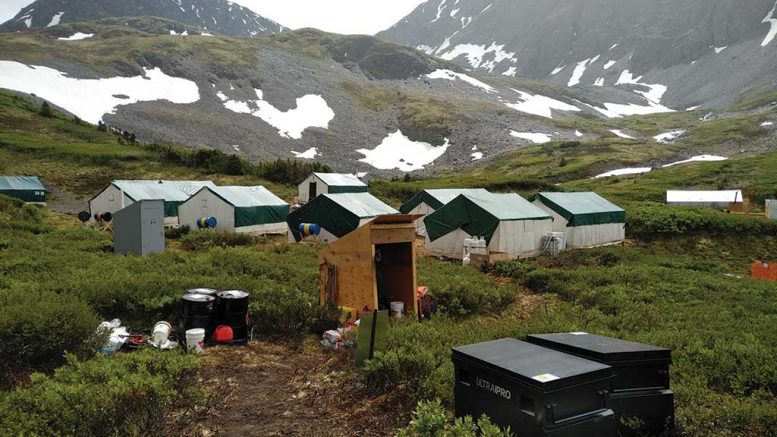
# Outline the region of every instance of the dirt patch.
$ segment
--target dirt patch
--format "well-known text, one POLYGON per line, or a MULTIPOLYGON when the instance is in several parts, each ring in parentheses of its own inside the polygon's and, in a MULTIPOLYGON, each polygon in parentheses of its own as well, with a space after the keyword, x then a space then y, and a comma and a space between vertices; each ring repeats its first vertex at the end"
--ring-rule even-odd
POLYGON ((334 436, 353 435, 386 436, 395 434, 397 428, 406 424, 410 413, 406 397, 399 391, 388 395, 374 396, 360 383, 351 353, 328 350, 319 345, 315 336, 295 343, 256 341, 245 347, 217 347, 206 350, 202 357, 201 383, 222 395, 207 415, 175 434, 205 436, 276 436, 299 435, 334 436))

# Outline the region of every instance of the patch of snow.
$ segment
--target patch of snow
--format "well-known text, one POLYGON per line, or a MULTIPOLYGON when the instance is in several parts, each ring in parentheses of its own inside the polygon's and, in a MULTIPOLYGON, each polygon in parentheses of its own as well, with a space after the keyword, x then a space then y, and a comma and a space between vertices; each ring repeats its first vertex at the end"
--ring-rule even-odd
POLYGON ((437 14, 434 20, 433 19, 429 24, 437 22, 441 17, 447 0, 441 0, 440 4, 438 6, 437 10, 437 14))
POLYGON ((241 152, 240 147, 239 145, 232 145, 233 149, 237 152, 241 152))
POLYGON ((551 136, 547 134, 541 133, 521 132, 511 131, 510 135, 514 137, 524 139, 532 142, 536 144, 541 144, 546 143, 552 141, 551 136))
POLYGON ((143 76, 127 77, 117 77, 98 79, 79 79, 68 77, 67 73, 43 66, 31 66, 11 61, 0 61, 0 87, 21 92, 34 94, 70 112, 89 123, 96 124, 106 113, 115 113, 117 107, 141 102, 163 100, 178 104, 189 104, 200 100, 199 90, 195 82, 185 79, 168 76, 158 68, 146 69, 143 76), (117 98, 117 95, 127 98, 117 98))
POLYGON ((478 149, 477 145, 472 145, 474 146, 470 149, 473 151, 477 151, 478 149))
POLYGON ((374 149, 359 149, 355 151, 366 156, 359 160, 381 170, 397 169, 406 172, 423 169, 425 165, 432 163, 446 152, 451 145, 447 138, 443 146, 436 146, 423 142, 412 141, 399 130, 395 132, 390 134, 374 149))
POLYGON ((688 159, 667 164, 662 166, 664 168, 682 164, 697 162, 715 162, 724 161, 728 159, 727 157, 712 155, 698 155, 700 156, 695 156, 688 159))
POLYGON ((700 108, 701 105, 696 105, 698 106, 693 106, 686 109, 686 111, 693 111, 699 108, 700 108))
POLYGON ((313 159, 319 154, 316 147, 313 147, 303 152, 290 151, 296 158, 305 159, 313 159))
POLYGON ((485 12, 490 9, 493 5, 493 4, 494 3, 490 4, 484 8, 481 12, 481 14, 485 12))
POLYGON ((425 45, 418 45, 416 48, 416 49, 424 52, 431 55, 432 54, 434 53, 435 49, 429 46, 425 45))
POLYGON ((557 67, 551 72, 551 75, 556 75, 562 71, 567 66, 565 65, 557 67))
POLYGON ((774 6, 767 14, 762 21, 763 24, 770 23, 770 29, 761 44, 762 47, 765 47, 772 42, 777 34, 777 17, 774 16, 775 12, 777 9, 777 0, 774 6))
POLYGON ((667 144, 673 143, 675 141, 687 131, 686 129, 680 129, 682 130, 677 130, 664 133, 654 136, 653 139, 657 142, 667 144))
POLYGON ((617 43, 613 45, 608 49, 608 51, 612 50, 618 46, 619 44, 617 43))
POLYGON ((646 115, 660 113, 675 112, 674 110, 658 104, 650 103, 646 106, 645 105, 629 104, 603 103, 604 108, 597 107, 583 103, 608 118, 620 118, 625 116, 638 115, 646 115))
POLYGON ((61 20, 61 18, 64 14, 64 12, 59 12, 53 16, 47 27, 50 27, 55 26, 59 24, 61 20))
POLYGON ((561 101, 537 94, 533 95, 529 93, 515 89, 511 89, 520 95, 520 102, 514 103, 506 103, 507 106, 518 111, 543 117, 552 119, 552 110, 565 111, 569 111, 580 112, 579 108, 561 101))
POLYGON ((24 19, 24 22, 27 28, 31 28, 32 23, 32 19, 31 17, 24 19))
POLYGON ((472 21, 472 17, 462 17, 461 20, 462 29, 466 28, 472 21))
POLYGON ((624 133, 620 130, 616 129, 611 129, 610 132, 621 138, 628 139, 637 139, 634 137, 624 133))
POLYGON ((718 54, 722 52, 724 50, 728 48, 728 46, 725 46, 721 47, 714 47, 715 53, 718 54))
POLYGON ((604 85, 605 78, 601 77, 595 80, 594 85, 595 86, 603 87, 604 85))
POLYGON ((773 126, 773 122, 767 121, 760 124, 761 127, 766 127, 773 126))
POLYGON ((455 18, 456 14, 461 10, 458 8, 457 9, 453 9, 450 14, 450 17, 455 18))
POLYGON ((514 52, 509 52, 504 50, 505 46, 492 42, 490 46, 471 44, 459 44, 451 50, 441 54, 448 47, 445 44, 435 52, 443 59, 451 61, 461 56, 465 56, 472 68, 481 68, 489 70, 489 72, 493 72, 494 67, 498 64, 506 60, 510 61, 513 63, 517 62, 514 52), (493 54, 493 59, 489 61, 484 61, 485 55, 493 54))
POLYGON ((457 73, 450 70, 440 69, 426 75, 427 78, 432 79, 439 79, 455 81, 457 78, 473 86, 481 88, 489 92, 497 92, 494 88, 487 84, 463 73, 457 73))
POLYGON ((615 176, 630 175, 641 174, 650 172, 653 169, 649 167, 638 167, 634 168, 624 168, 615 170, 600 174, 595 176, 596 179, 615 176))
POLYGON ((579 137, 583 137, 583 133, 582 133, 578 130, 576 130, 575 133, 576 137, 581 138, 579 137))
POLYGON ((263 99, 263 90, 256 89, 257 100, 242 101, 230 100, 225 101, 221 95, 218 96, 224 103, 225 108, 237 113, 245 113, 261 119, 276 128, 281 137, 295 139, 301 139, 303 131, 308 128, 317 127, 328 129, 329 123, 335 116, 334 112, 320 95, 308 94, 296 100, 296 107, 287 111, 281 111, 263 99), (250 106, 254 106, 258 109, 253 110, 250 106))
POLYGON ((589 64, 590 59, 586 59, 586 60, 579 62, 575 68, 569 81, 567 86, 571 87, 579 84, 581 79, 587 68, 589 64))
POLYGON ((81 40, 93 37, 94 35, 95 34, 88 33, 76 32, 76 33, 72 35, 69 37, 62 37, 58 38, 58 40, 67 41, 74 41, 81 40))
POLYGON ((473 152, 471 155, 472 158, 471 161, 477 161, 482 159, 484 155, 483 154, 482 152, 473 152))
POLYGON ((603 69, 606 70, 607 70, 613 66, 618 62, 614 60, 611 60, 604 64, 603 69))
POLYGON ((514 66, 510 66, 506 71, 502 73, 503 74, 501 75, 514 77, 515 76, 517 72, 517 68, 514 66))

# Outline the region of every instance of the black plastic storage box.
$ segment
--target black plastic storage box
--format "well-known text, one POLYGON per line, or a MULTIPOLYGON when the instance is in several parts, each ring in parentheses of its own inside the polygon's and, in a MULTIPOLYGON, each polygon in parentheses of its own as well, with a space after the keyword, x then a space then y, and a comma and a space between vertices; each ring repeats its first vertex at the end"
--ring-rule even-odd
POLYGON ((476 419, 485 413, 496 424, 502 427, 510 427, 512 432, 522 437, 543 436, 577 437, 581 436, 614 437, 616 432, 615 414, 606 406, 613 373, 610 366, 514 339, 502 339, 453 348, 452 353, 456 379, 454 392, 456 414, 460 417, 469 415, 476 419))
POLYGON ((535 344, 578 356, 612 366, 615 374, 610 395, 610 406, 616 414, 619 424, 618 432, 623 435, 658 435, 674 429, 674 393, 670 390, 669 367, 671 363, 671 353, 670 349, 580 332, 572 333, 544 334, 528 335, 526 340, 535 344), (634 425, 626 426, 620 422, 621 417, 638 419, 645 424, 634 429, 634 425))

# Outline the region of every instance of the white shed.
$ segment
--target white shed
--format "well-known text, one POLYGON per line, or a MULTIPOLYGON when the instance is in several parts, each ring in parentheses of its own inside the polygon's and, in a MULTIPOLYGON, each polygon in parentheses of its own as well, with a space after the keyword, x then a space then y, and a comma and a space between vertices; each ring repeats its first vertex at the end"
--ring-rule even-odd
POLYGON ((262 186, 214 186, 201 189, 179 207, 179 220, 181 225, 187 225, 193 230, 198 229, 197 221, 201 218, 214 217, 217 222, 216 229, 230 232, 264 234, 285 234, 287 230, 286 218, 289 211, 289 205, 262 186))
POLYGON ((703 191, 677 191, 669 190, 666 197, 667 205, 686 207, 699 207, 730 210, 731 209, 741 209, 744 204, 744 198, 741 190, 703 191))
POLYGON ((210 181, 180 181, 158 180, 119 180, 113 182, 89 201, 90 213, 92 217, 99 213, 114 213, 136 202, 143 200, 164 200, 165 225, 178 225, 178 207, 204 186, 216 186, 210 181))
POLYGON ((306 203, 321 194, 331 194, 354 193, 368 192, 368 186, 356 176, 351 174, 323 173, 313 173, 298 186, 299 195, 297 200, 301 203, 306 203))

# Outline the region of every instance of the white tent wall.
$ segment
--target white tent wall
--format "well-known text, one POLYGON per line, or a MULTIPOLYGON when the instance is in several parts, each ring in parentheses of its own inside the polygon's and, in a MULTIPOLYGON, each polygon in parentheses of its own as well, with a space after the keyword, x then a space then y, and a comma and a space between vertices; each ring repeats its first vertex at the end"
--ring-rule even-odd
POLYGON ((423 219, 428 215, 434 212, 436 210, 424 202, 422 202, 410 211, 409 214, 419 214, 423 216, 415 220, 416 232, 417 235, 425 237, 426 235, 426 229, 423 219))
POLYGON ((319 178, 315 174, 311 174, 305 181, 298 185, 298 202, 302 204, 307 203, 310 199, 310 184, 314 182, 316 183, 316 195, 327 194, 329 186, 326 184, 319 178))
POLYGON ((552 232, 552 221, 548 219, 543 220, 526 220, 502 221, 497 228, 488 247, 490 252, 498 252, 507 253, 509 257, 513 258, 517 257, 521 258, 534 256, 538 255, 542 247, 543 237, 552 232))
POLYGON ((552 209, 547 206, 537 198, 533 203, 553 217, 553 232, 564 232, 566 237, 566 246, 569 248, 582 248, 593 247, 611 244, 623 241, 625 238, 625 223, 617 223, 572 227, 568 227, 568 221, 552 209))
POLYGON ((248 233, 260 235, 271 234, 285 234, 288 229, 288 224, 285 222, 281 222, 277 223, 272 223, 247 226, 235 228, 235 233, 248 233))
POLYGON ((115 185, 111 184, 89 202, 90 215, 94 221, 94 214, 110 212, 112 214, 130 205, 134 202, 117 187, 115 185))
POLYGON ((235 232, 234 213, 234 207, 208 189, 202 189, 188 200, 179 206, 179 219, 180 225, 187 225, 193 230, 198 230, 197 219, 204 217, 214 217, 217 221, 217 230, 231 232, 235 232))
POLYGON ((448 258, 459 259, 463 259, 463 250, 464 240, 471 237, 471 236, 460 228, 443 236, 432 242, 427 235, 425 238, 426 254, 432 256, 440 256, 448 258))

